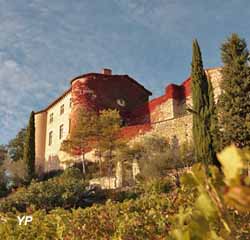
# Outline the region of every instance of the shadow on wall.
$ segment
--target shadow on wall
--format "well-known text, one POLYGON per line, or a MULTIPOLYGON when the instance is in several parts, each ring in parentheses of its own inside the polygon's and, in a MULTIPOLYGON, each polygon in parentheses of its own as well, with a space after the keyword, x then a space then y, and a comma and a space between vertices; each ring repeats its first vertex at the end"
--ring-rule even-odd
POLYGON ((171 139, 171 145, 174 150, 177 149, 177 151, 180 147, 179 140, 175 134, 171 139))
POLYGON ((50 156, 46 164, 46 168, 47 172, 49 171, 56 170, 60 169, 60 161, 58 156, 56 155, 52 155, 54 156, 50 156))
POLYGON ((146 103, 139 107, 134 110, 128 115, 127 120, 128 125, 146 124, 151 124, 150 112, 149 103, 148 101, 147 103, 146 103))

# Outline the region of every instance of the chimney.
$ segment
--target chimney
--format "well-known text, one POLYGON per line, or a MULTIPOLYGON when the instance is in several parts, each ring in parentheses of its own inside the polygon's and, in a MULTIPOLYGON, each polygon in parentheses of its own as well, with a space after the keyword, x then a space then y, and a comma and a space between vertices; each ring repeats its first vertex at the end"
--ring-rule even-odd
POLYGON ((112 70, 107 68, 103 68, 101 72, 103 74, 108 75, 112 75, 112 70))

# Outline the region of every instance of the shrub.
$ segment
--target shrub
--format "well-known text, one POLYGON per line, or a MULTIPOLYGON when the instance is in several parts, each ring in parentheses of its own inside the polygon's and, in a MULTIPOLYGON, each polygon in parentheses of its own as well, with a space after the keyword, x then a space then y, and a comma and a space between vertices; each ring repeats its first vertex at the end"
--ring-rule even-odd
POLYGON ((214 166, 210 166, 207 168, 201 164, 197 164, 193 165, 192 170, 184 174, 181 179, 182 184, 188 195, 182 194, 182 198, 189 198, 190 194, 192 198, 187 205, 182 203, 179 208, 179 212, 172 216, 172 229, 170 233, 173 239, 248 239, 250 233, 249 229, 249 225, 244 222, 249 222, 250 216, 250 191, 249 176, 244 175, 244 171, 248 168, 248 162, 250 158, 249 152, 231 146, 226 148, 218 154, 218 158, 222 166, 223 176, 219 170, 214 166))
POLYGON ((60 176, 63 172, 64 171, 60 169, 58 170, 52 170, 41 175, 38 179, 41 181, 45 181, 51 178, 60 176))
POLYGON ((168 224, 168 220, 165 216, 169 205, 165 195, 153 194, 149 196, 144 196, 135 200, 131 200, 120 203, 114 203, 110 201, 103 205, 95 205, 89 208, 81 208, 70 211, 58 208, 47 213, 43 210, 36 211, 32 213, 33 219, 32 223, 27 225, 19 225, 16 216, 12 213, 0 214, 0 237, 8 239, 80 239, 84 240, 95 239, 131 239, 135 240, 144 239, 162 239, 167 233, 166 224, 168 224))
POLYGON ((108 199, 115 202, 122 202, 128 200, 134 200, 138 198, 141 194, 136 188, 131 188, 127 189, 122 189, 124 190, 116 189, 110 189, 105 191, 106 200, 107 199, 108 199))
POLYGON ((168 178, 164 178, 160 179, 154 179, 147 181, 142 185, 143 191, 145 193, 156 193, 160 194, 161 193, 166 193, 170 192, 173 187, 173 182, 168 178))
POLYGON ((88 195, 86 189, 87 185, 78 169, 67 169, 63 174, 58 177, 54 177, 46 181, 37 182, 33 180, 30 185, 26 187, 20 188, 14 193, 11 194, 0 202, 0 211, 12 211, 15 209, 19 211, 25 211, 27 207, 34 206, 35 209, 41 209, 50 210, 56 207, 61 207, 66 208, 82 206, 86 205, 87 202, 84 200, 88 195))
MULTIPOLYGON (((185 172, 181 178, 182 187, 176 191, 171 191, 172 183, 169 178, 151 181, 128 191, 138 194, 136 198, 116 203, 111 200, 102 205, 93 205, 92 207, 67 210, 59 208, 51 210, 48 214, 45 210, 30 212, 34 209, 28 209, 28 214, 33 216, 33 222, 27 225, 19 225, 15 213, 0 213, 0 237, 8 239, 79 239, 86 240, 95 239, 132 240, 153 239, 157 240, 164 239, 236 239, 249 239, 250 234, 249 227, 250 219, 249 208, 250 204, 249 191, 249 177, 241 173, 246 167, 250 157, 249 153, 231 147, 218 155, 221 162, 224 175, 214 166, 209 167, 208 173, 202 164, 197 164, 193 166, 191 171, 185 172)), ((20 189, 18 194, 24 194, 20 189)), ((72 172, 67 175, 71 176, 72 172)))

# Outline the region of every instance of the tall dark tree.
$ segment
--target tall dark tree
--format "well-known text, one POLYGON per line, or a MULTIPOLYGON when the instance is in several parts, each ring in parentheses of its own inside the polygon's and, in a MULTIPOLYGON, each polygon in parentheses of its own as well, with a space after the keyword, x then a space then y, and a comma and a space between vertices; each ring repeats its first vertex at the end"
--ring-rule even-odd
POLYGON ((221 83, 222 93, 219 98, 218 108, 219 110, 220 129, 222 130, 221 139, 221 147, 234 143, 236 146, 241 148, 246 147, 250 147, 250 80, 249 57, 249 52, 245 40, 240 38, 237 34, 233 33, 222 45, 221 50, 221 56, 223 64, 222 73, 222 85, 221 83))
POLYGON ((7 156, 7 147, 4 145, 0 145, 0 165, 3 163, 7 156))
MULTIPOLYGON (((210 127, 209 129, 212 139, 213 148, 216 153, 220 151, 220 136, 218 120, 218 109, 216 103, 215 105, 214 93, 212 84, 211 80, 208 75, 207 77, 208 83, 209 107, 209 111, 210 127)), ((214 163, 219 166, 220 166, 220 164, 216 156, 214 156, 214 163)))
POLYGON ((216 155, 213 146, 213 142, 210 129, 211 129, 212 118, 213 112, 212 114, 211 110, 213 99, 213 94, 209 92, 212 91, 212 87, 208 80, 205 72, 203 68, 202 57, 200 49, 197 40, 193 40, 193 45, 192 68, 191 74, 192 82, 191 84, 192 92, 193 110, 192 108, 193 116, 193 138, 194 142, 195 154, 196 161, 205 163, 207 165, 211 163, 217 163, 216 159, 216 155))
POLYGON ((13 161, 22 160, 23 158, 24 152, 25 138, 27 129, 26 128, 22 128, 18 133, 15 138, 11 139, 8 145, 8 152, 10 157, 13 161))
POLYGON ((35 175, 35 127, 34 116, 34 112, 32 111, 30 115, 29 124, 27 130, 25 141, 24 154, 24 161, 26 165, 26 169, 27 181, 30 181, 35 175))
POLYGON ((0 198, 6 195, 7 191, 7 184, 5 170, 2 165, 3 165, 4 162, 6 158, 7 154, 7 149, 5 145, 0 145, 0 198))

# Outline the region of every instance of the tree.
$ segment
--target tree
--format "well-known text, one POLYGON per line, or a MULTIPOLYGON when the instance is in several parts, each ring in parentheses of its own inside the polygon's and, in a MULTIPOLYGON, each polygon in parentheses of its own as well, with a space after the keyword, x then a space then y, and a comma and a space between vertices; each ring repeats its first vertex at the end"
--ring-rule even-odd
POLYGON ((235 32, 221 45, 221 56, 223 64, 222 73, 222 85, 221 83, 222 93, 219 97, 218 105, 219 115, 219 121, 221 132, 221 148, 232 143, 241 148, 246 147, 250 147, 250 80, 249 57, 249 52, 245 40, 240 38, 235 32))
POLYGON ((5 195, 7 192, 7 184, 5 170, 3 166, 4 162, 6 161, 7 151, 6 146, 4 145, 0 145, 0 197, 6 196, 5 195))
POLYGON ((156 135, 151 135, 149 136, 144 136, 140 141, 136 142, 129 146, 127 146, 120 151, 117 157, 118 159, 123 161, 128 168, 132 169, 133 178, 139 175, 142 179, 147 181, 156 178, 165 176, 167 168, 175 167, 176 163, 173 158, 173 153, 171 147, 166 138, 156 135))
POLYGON ((84 154, 94 149, 95 149, 99 156, 99 163, 100 175, 102 175, 103 169, 103 164, 106 164, 107 168, 106 175, 111 176, 113 168, 115 164, 115 160, 114 155, 115 151, 122 143, 119 138, 120 126, 120 116, 118 111, 109 109, 101 111, 99 115, 95 112, 90 110, 84 109, 79 109, 76 115, 75 125, 72 129, 68 139, 62 143, 61 150, 67 152, 72 155, 80 154, 82 158, 83 168, 83 172, 85 175, 85 165, 84 154))
POLYGON ((211 134, 211 129, 212 117, 213 113, 211 108, 212 106, 211 101, 212 103, 213 94, 211 94, 212 88, 208 80, 205 72, 203 68, 202 57, 200 49, 197 40, 193 40, 193 45, 192 68, 191 75, 192 81, 191 85, 192 91, 192 97, 193 105, 192 109, 193 115, 193 136, 195 156, 197 162, 203 162, 206 166, 210 163, 216 163, 216 155, 213 146, 213 142, 211 134))
MULTIPOLYGON (((75 125, 71 129, 70 134, 68 139, 64 140, 61 146, 61 150, 66 152, 72 155, 80 155, 81 157, 83 174, 87 173, 86 172, 84 154, 89 151, 94 147, 94 145, 97 133, 97 114, 94 112, 89 110, 83 109, 79 109, 76 113, 75 125)), ((72 162, 70 161, 70 163, 74 163, 72 162)))
MULTIPOLYGON (((120 130, 121 118, 119 112, 116 110, 107 109, 100 112, 100 114, 98 118, 97 131, 97 139, 96 137, 97 143, 97 150, 101 156, 103 156, 107 165, 107 174, 110 178, 112 174, 113 165, 114 167, 117 163, 118 164, 115 160, 115 151, 124 146, 124 142, 120 139, 119 134, 120 130)), ((102 159, 100 157, 100 169, 102 164, 102 159)))
POLYGON ((27 129, 26 128, 22 128, 18 133, 15 138, 14 138, 9 142, 8 147, 8 152, 11 159, 15 161, 23 159, 24 153, 25 138, 27 129))
POLYGON ((6 158, 7 154, 7 147, 4 145, 0 145, 0 165, 3 163, 6 158))
MULTIPOLYGON (((218 109, 216 103, 215 105, 214 97, 214 93, 211 81, 209 77, 208 78, 208 88, 209 100, 209 104, 210 124, 210 128, 209 130, 212 138, 212 142, 214 150, 216 153, 220 151, 220 134, 218 122, 218 109)), ((215 159, 215 163, 219 168, 221 165, 217 159, 217 156, 215 159)))
POLYGON ((35 127, 34 116, 34 112, 32 111, 30 115, 29 123, 25 139, 24 154, 24 160, 26 167, 26 169, 27 181, 31 181, 32 177, 33 179, 35 175, 35 127))

